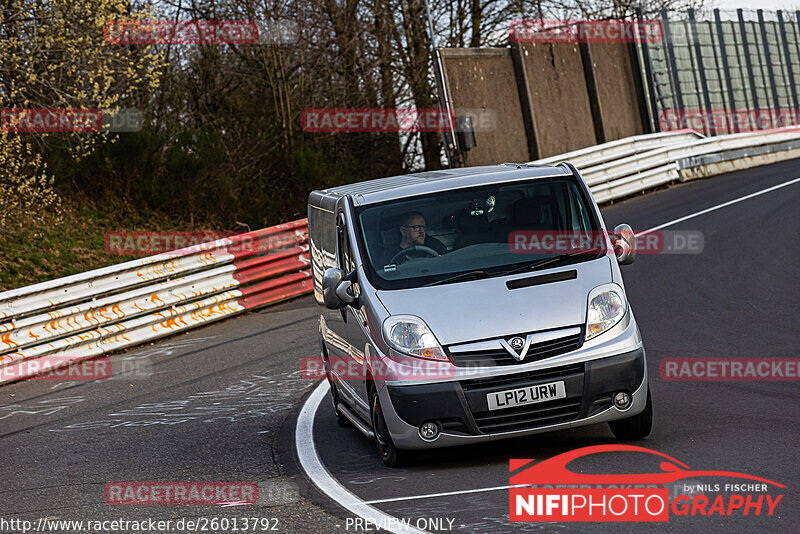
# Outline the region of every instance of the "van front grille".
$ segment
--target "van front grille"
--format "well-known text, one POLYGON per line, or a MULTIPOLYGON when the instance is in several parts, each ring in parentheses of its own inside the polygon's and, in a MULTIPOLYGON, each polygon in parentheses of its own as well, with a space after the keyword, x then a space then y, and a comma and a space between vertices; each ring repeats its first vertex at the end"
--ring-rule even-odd
POLYGON ((584 370, 584 363, 579 363, 570 365, 536 370, 518 373, 482 378, 461 381, 462 389, 466 392, 471 392, 481 390, 481 392, 487 392, 492 389, 502 386, 514 387, 521 386, 537 381, 548 380, 554 381, 560 379, 572 376, 576 374, 583 374, 584 370))
POLYGON ((448 353, 457 367, 476 367, 514 365, 536 361, 571 352, 579 348, 581 344, 581 333, 563 337, 531 345, 523 360, 519 361, 514 358, 504 348, 463 352, 455 352, 448 349, 448 353))

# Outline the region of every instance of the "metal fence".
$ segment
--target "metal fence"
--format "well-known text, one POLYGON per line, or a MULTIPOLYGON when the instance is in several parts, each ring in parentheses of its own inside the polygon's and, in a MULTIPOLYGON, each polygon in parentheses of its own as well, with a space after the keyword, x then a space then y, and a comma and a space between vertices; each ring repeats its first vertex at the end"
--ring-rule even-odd
POLYGON ((312 291, 306 218, 223 239, 0 293, 0 384, 26 378, 46 367, 56 369, 104 354, 177 333, 259 307, 283 301, 312 291), (31 360, 43 361, 47 362, 31 365, 31 360))
MULTIPOLYGON (((800 79, 800 11, 779 11, 749 10, 723 11, 716 9, 701 15, 692 10, 679 13, 663 10, 657 15, 663 26, 663 38, 660 42, 636 44, 653 132, 690 128, 711 135, 769 129, 796 125, 798 121, 798 83, 800 79)), ((640 13, 639 18, 654 18, 640 13)))
POLYGON ((579 169, 595 200, 599 203, 615 200, 678 180, 683 181, 696 178, 714 175, 800 157, 800 128, 787 128, 768 132, 760 131, 705 137, 693 131, 666 132, 630 137, 532 162, 538 164, 554 164, 559 161, 569 161, 579 169))

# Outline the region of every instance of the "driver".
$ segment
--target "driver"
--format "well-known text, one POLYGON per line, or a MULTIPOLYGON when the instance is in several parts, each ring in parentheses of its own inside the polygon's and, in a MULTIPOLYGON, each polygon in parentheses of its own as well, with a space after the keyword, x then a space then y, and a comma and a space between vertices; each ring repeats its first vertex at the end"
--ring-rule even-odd
MULTIPOLYGON (((426 236, 426 222, 424 216, 418 212, 409 212, 403 216, 399 228, 401 236, 401 240, 399 244, 400 249, 406 248, 417 245, 424 245, 426 236)), ((394 252, 399 251, 399 249, 394 252)))
POLYGON ((426 246, 435 250, 438 254, 442 254, 446 252, 446 247, 439 241, 426 235, 426 221, 424 216, 420 212, 412 211, 404 214, 400 219, 399 230, 401 238, 399 244, 386 250, 382 263, 387 265, 395 255, 402 250, 414 246, 426 246))

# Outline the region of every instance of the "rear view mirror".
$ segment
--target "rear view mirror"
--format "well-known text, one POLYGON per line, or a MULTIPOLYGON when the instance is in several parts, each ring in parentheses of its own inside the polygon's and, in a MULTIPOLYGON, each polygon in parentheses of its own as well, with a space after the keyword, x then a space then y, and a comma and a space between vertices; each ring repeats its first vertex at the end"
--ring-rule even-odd
POLYGON ((619 265, 627 265, 633 263, 636 257, 635 242, 635 234, 629 225, 625 224, 620 224, 615 229, 612 237, 612 241, 614 245, 614 249, 619 265))
POLYGON ((343 270, 338 268, 329 268, 324 273, 322 280, 323 301, 328 309, 341 309, 354 302, 355 298, 348 291, 351 285, 351 281, 345 280, 346 275, 343 270))

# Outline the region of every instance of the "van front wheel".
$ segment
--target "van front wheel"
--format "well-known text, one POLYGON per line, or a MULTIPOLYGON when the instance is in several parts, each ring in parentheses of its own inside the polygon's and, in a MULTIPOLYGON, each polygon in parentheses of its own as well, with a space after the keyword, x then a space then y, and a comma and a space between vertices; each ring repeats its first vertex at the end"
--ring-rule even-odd
POLYGON ((407 452, 397 448, 393 442, 384 418, 378 395, 373 386, 370 391, 371 418, 375 442, 380 456, 384 464, 388 467, 397 467, 403 465, 407 459, 407 452))
POLYGON ((609 426, 616 438, 620 441, 634 441, 646 438, 650 434, 652 427, 653 413, 652 398, 648 387, 646 405, 644 409, 640 414, 624 419, 609 422, 609 426))

